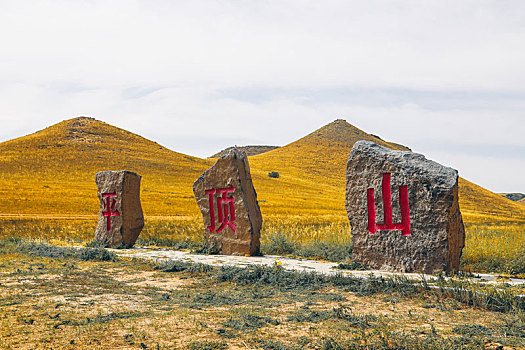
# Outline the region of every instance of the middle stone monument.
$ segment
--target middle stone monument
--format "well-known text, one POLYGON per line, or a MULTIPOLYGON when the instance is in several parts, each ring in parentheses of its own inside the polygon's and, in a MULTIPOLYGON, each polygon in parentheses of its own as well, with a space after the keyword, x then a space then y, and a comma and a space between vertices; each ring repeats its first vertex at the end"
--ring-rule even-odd
POLYGON ((244 151, 234 148, 228 154, 222 157, 210 168, 203 173, 193 184, 193 189, 198 206, 202 213, 204 222, 206 244, 210 252, 226 255, 258 255, 260 251, 260 232, 262 225, 262 217, 257 200, 257 196, 252 181, 247 157, 244 151))
POLYGON ((458 172, 451 168, 443 166, 417 153, 391 150, 368 141, 357 141, 350 153, 347 166, 346 208, 352 228, 353 255, 355 260, 370 268, 408 272, 436 273, 434 272, 457 270, 465 240, 465 232, 458 202, 458 172))

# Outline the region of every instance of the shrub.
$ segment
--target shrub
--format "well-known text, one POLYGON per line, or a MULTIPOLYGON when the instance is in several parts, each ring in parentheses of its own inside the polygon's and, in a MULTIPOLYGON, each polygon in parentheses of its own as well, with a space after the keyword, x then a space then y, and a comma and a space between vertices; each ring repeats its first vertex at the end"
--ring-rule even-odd
POLYGON ((58 259, 62 259, 67 258, 71 259, 105 261, 116 261, 116 255, 104 248, 79 248, 56 246, 45 243, 31 241, 23 239, 13 238, 9 238, 0 241, 0 249, 4 251, 9 251, 23 253, 31 256, 46 257, 58 259))
POLYGON ((206 341, 200 342, 202 341, 193 341, 187 345, 187 348, 191 350, 219 350, 228 349, 228 345, 226 342, 222 341, 206 341))
POLYGON ((155 267, 157 269, 166 272, 181 272, 185 271, 194 273, 197 272, 206 272, 210 271, 214 268, 210 265, 199 263, 186 262, 175 260, 169 260, 160 265, 155 267))
POLYGON ((295 252, 295 255, 308 258, 319 258, 338 262, 352 259, 352 243, 351 241, 347 243, 336 243, 314 242, 308 244, 302 247, 295 252))
POLYGON ((454 327, 452 331, 457 334, 460 334, 471 337, 478 335, 485 336, 485 337, 493 335, 493 331, 482 325, 474 324, 462 324, 464 325, 459 325, 454 327))
POLYGON ((318 258, 337 262, 348 261, 352 261, 352 243, 351 241, 344 243, 329 243, 320 241, 316 241, 302 245, 291 239, 287 234, 278 231, 268 237, 268 242, 262 244, 262 250, 263 254, 276 255, 294 255, 299 257, 312 258, 318 258))
POLYGON ((268 175, 270 178, 279 178, 279 173, 274 171, 271 172, 269 172, 268 175))
POLYGON ((288 238, 288 236, 280 231, 276 232, 268 237, 268 243, 263 243, 262 249, 264 254, 283 255, 291 254, 295 253, 297 247, 297 243, 288 238))
POLYGON ((377 321, 377 317, 373 315, 353 315, 348 307, 343 306, 339 307, 336 307, 330 310, 312 310, 306 307, 298 310, 295 314, 287 317, 287 321, 292 322, 307 322, 316 323, 332 319, 343 320, 348 322, 355 327, 366 328, 371 327, 371 323, 377 321))
POLYGON ((279 325, 279 321, 268 317, 264 317, 250 314, 246 314, 238 318, 234 318, 230 317, 227 321, 222 324, 225 327, 241 330, 252 329, 257 329, 265 326, 268 324, 279 325))
POLYGON ((220 281, 231 281, 241 285, 256 284, 269 285, 281 290, 296 290, 318 289, 324 286, 328 283, 329 277, 314 272, 294 271, 288 271, 277 265, 272 267, 268 266, 252 265, 245 268, 233 266, 221 266, 215 277, 220 281))
POLYGON ((115 261, 116 257, 115 253, 111 252, 106 249, 102 248, 84 248, 80 250, 80 259, 86 261, 115 261))
POLYGON ((146 238, 138 238, 137 245, 144 246, 155 246, 168 247, 175 250, 190 249, 198 248, 198 242, 194 242, 190 240, 184 240, 182 241, 169 238, 153 237, 146 238))

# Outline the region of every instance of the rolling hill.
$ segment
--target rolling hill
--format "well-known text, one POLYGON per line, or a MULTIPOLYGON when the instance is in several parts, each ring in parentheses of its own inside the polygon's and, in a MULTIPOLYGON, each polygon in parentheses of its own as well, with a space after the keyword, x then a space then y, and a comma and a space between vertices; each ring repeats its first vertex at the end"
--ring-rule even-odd
POLYGON ((286 213, 293 214, 298 207, 303 213, 316 214, 330 214, 339 213, 345 216, 344 202, 345 174, 348 155, 354 143, 359 140, 369 140, 394 149, 405 149, 400 146, 389 143, 366 133, 343 120, 337 120, 300 139, 285 146, 250 158, 253 179, 260 198, 265 202, 261 203, 261 208, 266 209, 268 213, 286 213), (276 171, 280 175, 278 179, 272 179, 268 177, 268 172, 276 171))
MULTIPOLYGON (((249 158, 252 169, 252 174, 261 198, 267 199, 266 206, 273 208, 277 211, 285 211, 284 203, 295 203, 293 207, 301 207, 304 211, 313 212, 318 209, 322 212, 328 209, 344 213, 344 197, 346 164, 348 155, 355 142, 359 140, 368 140, 392 149, 403 150, 410 150, 404 146, 382 140, 355 127, 343 120, 337 120, 290 144, 275 150, 249 158), (280 175, 279 179, 265 180, 269 171, 277 171, 280 175)), ((459 185, 461 211, 466 222, 489 222, 525 220, 525 212, 521 206, 495 193, 491 192, 464 179, 460 178, 459 185)))
MULTIPOLYGON (((143 176, 141 197, 145 216, 199 215, 192 191, 192 182, 215 161, 211 159, 202 159, 175 152, 133 133, 90 118, 81 117, 67 120, 30 135, 0 143, 0 214, 97 215, 98 207, 94 175, 97 171, 124 169, 134 171, 143 176)), ((404 146, 387 142, 356 128, 343 120, 337 120, 286 146, 250 157, 252 173, 263 215, 313 215, 332 214, 345 216, 344 201, 345 172, 348 153, 357 140, 369 140, 390 148, 406 150, 404 146), (267 176, 270 171, 279 171, 280 177, 276 179, 267 176)), ((460 205, 466 221, 502 221, 525 220, 525 206, 512 202, 501 196, 461 179, 460 184, 460 205)))
POLYGON ((64 121, 33 134, 5 142, 0 144, 0 198, 0 213, 60 214, 83 215, 98 214, 98 204, 94 176, 97 171, 123 169, 134 171, 143 176, 141 196, 145 215, 195 215, 192 183, 213 161, 196 158, 169 150, 156 143, 124 130, 90 118, 81 117, 64 121))

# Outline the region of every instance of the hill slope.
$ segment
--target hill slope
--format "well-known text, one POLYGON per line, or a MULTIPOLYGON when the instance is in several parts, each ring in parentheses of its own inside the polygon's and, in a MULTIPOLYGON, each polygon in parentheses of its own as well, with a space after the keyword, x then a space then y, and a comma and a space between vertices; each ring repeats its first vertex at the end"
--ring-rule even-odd
POLYGON ((142 176, 142 196, 144 213, 156 215, 195 214, 195 210, 190 209, 193 199, 191 184, 212 162, 171 151, 154 142, 127 131, 90 118, 81 117, 64 121, 33 134, 5 142, 0 144, 0 213, 96 214, 98 210, 98 202, 94 177, 95 173, 102 170, 115 170, 124 169, 136 172, 142 176))
MULTIPOLYGON (((269 212, 278 211, 294 212, 288 206, 295 207, 307 212, 340 213, 345 214, 344 203, 346 162, 349 152, 357 140, 368 140, 392 149, 409 150, 404 146, 382 140, 355 127, 343 120, 336 120, 301 139, 275 150, 251 158, 252 174, 260 197, 267 201, 260 206, 271 209, 269 212), (269 171, 277 171, 280 175, 279 179, 267 179, 269 171)), ((518 220, 525 220, 525 212, 521 206, 464 179, 460 179, 459 187, 461 208, 466 222, 518 220)))
POLYGON ((250 158, 250 163, 255 186, 262 201, 260 205, 264 213, 287 213, 292 214, 299 212, 314 214, 332 214, 345 215, 344 202, 344 188, 346 163, 349 151, 357 140, 368 140, 393 149, 401 149, 400 146, 390 144, 355 127, 343 120, 336 120, 300 139, 282 147, 250 158), (280 175, 278 179, 268 178, 268 172, 277 171, 280 175))
MULTIPOLYGON (((142 204, 146 216, 199 215, 192 191, 192 182, 215 161, 211 159, 200 159, 169 150, 156 143, 124 130, 90 118, 81 117, 67 120, 38 132, 0 144, 0 213, 96 215, 98 208, 94 175, 97 171, 124 169, 134 171, 142 176, 142 204)), ((337 120, 306 136, 283 147, 250 157, 250 164, 263 215, 305 215, 334 214, 342 217, 346 215, 344 205, 345 171, 348 153, 357 140, 369 140, 394 149, 407 149, 403 146, 387 142, 356 128, 342 120, 337 120), (278 179, 267 177, 270 171, 277 171, 281 175, 278 179)), ((525 206, 509 201, 501 196, 461 179, 460 184, 460 202, 466 221, 488 221, 525 220, 525 206)))

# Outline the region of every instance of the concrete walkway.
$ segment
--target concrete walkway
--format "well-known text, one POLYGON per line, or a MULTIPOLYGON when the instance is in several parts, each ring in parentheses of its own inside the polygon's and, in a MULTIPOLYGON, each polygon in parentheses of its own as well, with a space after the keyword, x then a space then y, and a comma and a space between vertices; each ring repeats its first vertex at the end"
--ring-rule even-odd
MULTIPOLYGON (((321 274, 330 275, 334 275, 338 273, 345 275, 359 277, 367 277, 371 275, 384 277, 401 276, 418 280, 424 278, 430 281, 437 278, 436 276, 411 273, 397 273, 374 270, 356 271, 358 270, 343 270, 335 268, 339 263, 314 260, 289 258, 278 256, 267 255, 262 257, 228 256, 224 255, 208 255, 192 254, 187 251, 173 250, 161 248, 141 247, 135 247, 131 249, 108 249, 116 254, 123 257, 147 259, 159 262, 173 260, 206 264, 219 266, 224 265, 245 266, 254 265, 264 265, 271 266, 275 264, 281 265, 285 269, 299 271, 314 271, 321 274)), ((525 284, 525 279, 511 278, 502 278, 496 275, 486 274, 474 274, 474 277, 469 277, 470 281, 491 284, 501 284, 506 283, 510 285, 521 285, 525 284)))

